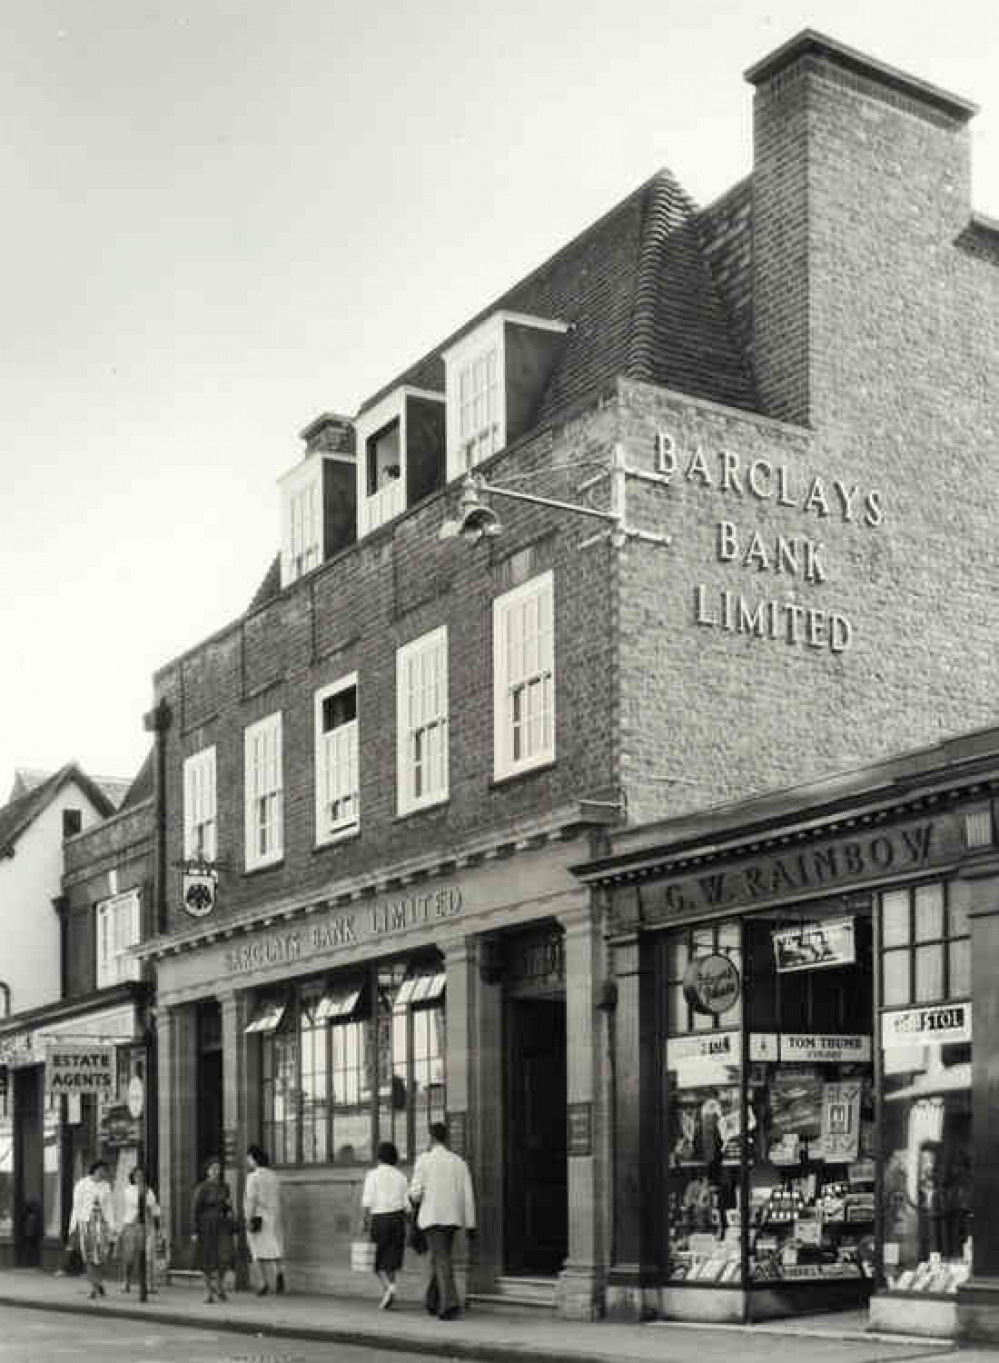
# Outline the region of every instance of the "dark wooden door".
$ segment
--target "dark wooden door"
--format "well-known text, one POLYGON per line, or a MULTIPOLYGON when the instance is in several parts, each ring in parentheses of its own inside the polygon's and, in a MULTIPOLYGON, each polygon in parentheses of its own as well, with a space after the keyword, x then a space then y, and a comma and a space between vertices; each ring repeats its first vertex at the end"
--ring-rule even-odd
POLYGON ((510 1273, 553 1275, 560 1271, 567 1256, 566 1055, 565 1003, 560 1000, 518 1000, 510 1002, 509 1093, 509 1120, 507 1144, 506 1267, 510 1273))

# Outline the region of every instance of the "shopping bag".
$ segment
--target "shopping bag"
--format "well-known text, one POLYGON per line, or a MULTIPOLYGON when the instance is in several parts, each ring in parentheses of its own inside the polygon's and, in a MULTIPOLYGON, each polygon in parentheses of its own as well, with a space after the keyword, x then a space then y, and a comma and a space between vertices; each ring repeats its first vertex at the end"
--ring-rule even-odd
POLYGON ((354 1240, 350 1246, 350 1265, 352 1270, 358 1272, 374 1272, 376 1253, 376 1247, 374 1243, 368 1240, 354 1240))

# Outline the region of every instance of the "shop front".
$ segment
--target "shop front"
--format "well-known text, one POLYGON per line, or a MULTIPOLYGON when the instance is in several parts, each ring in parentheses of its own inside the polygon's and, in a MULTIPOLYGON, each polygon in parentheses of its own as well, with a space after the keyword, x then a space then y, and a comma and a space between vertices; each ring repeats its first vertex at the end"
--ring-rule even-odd
POLYGON ((55 1268, 59 1265, 71 1210, 73 1185, 99 1153, 108 1161, 116 1196, 121 1199, 130 1169, 146 1155, 145 1126, 138 1097, 148 1081, 149 1061, 145 1045, 144 990, 131 984, 104 992, 100 1007, 78 1001, 56 1005, 14 1018, 0 1033, 0 1263, 6 1266, 55 1268))
MULTIPOLYGON (((350 1242, 359 1234, 361 1186, 381 1141, 395 1144, 404 1173, 427 1144, 430 1122, 447 1121, 452 1147, 470 1160, 479 1206, 480 1235, 474 1268, 465 1270, 469 1292, 491 1295, 515 1278, 547 1281, 552 1307, 589 1316, 596 1312, 595 1144, 570 1157, 566 1133, 570 1104, 592 1114, 600 1074, 593 999, 603 945, 585 893, 567 870, 580 848, 561 836, 450 868, 445 876, 315 903, 276 906, 238 925, 200 925, 196 933, 146 945, 157 966, 161 1192, 177 1267, 184 1265, 191 1192, 208 1155, 219 1153, 236 1199, 241 1198, 246 1146, 257 1141, 268 1151, 282 1182, 289 1281, 303 1290, 365 1292, 374 1288, 350 1271, 350 1242)), ((401 1295, 419 1293, 422 1264, 410 1255, 401 1295)))
POLYGON ((996 912, 995 815, 985 787, 954 767, 938 773, 927 799, 887 797, 877 768, 850 801, 823 799, 823 788, 730 807, 700 819, 623 835, 616 855, 579 869, 583 878, 606 891, 618 994, 615 1123, 618 1150, 638 1165, 638 1180, 617 1159, 614 1254, 608 1296, 610 1314, 739 1321, 854 1307, 881 1329, 960 1334, 962 1303, 984 1274, 976 1264, 975 1209, 985 1206, 976 1181, 985 1136, 977 1127, 983 1102, 979 1023, 991 1006, 972 987, 975 922, 996 912), (623 1051, 633 1037, 634 1061, 623 1051))

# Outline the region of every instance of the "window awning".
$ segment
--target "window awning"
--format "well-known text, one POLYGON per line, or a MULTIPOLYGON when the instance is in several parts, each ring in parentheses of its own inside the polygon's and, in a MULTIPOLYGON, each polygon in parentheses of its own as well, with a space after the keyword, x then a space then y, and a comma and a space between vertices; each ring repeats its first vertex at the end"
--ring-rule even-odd
POLYGON ((315 1015, 316 1021, 351 1019, 358 1006, 364 987, 364 981, 354 981, 329 987, 324 993, 317 1006, 315 1015))
POLYGON ((255 1033, 270 1034, 278 1029, 286 1011, 287 1003, 283 1000, 269 1000, 259 1005, 254 1015, 245 1029, 246 1034, 255 1033))
POLYGON ((404 980, 394 1000, 394 1007, 398 1008, 412 1004, 436 1001, 444 994, 447 975, 442 971, 434 973, 425 973, 413 975, 404 980))

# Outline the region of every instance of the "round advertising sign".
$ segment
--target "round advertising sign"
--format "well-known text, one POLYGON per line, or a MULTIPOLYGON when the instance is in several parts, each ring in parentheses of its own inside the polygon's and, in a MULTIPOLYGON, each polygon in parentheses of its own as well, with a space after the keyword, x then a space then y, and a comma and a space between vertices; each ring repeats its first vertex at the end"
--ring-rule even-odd
POLYGON ((127 1109, 132 1119, 138 1119, 142 1115, 144 1104, 144 1087, 142 1079, 135 1075, 129 1083, 127 1091, 127 1109))
POLYGON ((692 960, 685 971, 683 982, 684 996, 695 1012, 720 1016, 733 1007, 739 998, 741 990, 741 976, 734 962, 727 956, 716 952, 692 960))

